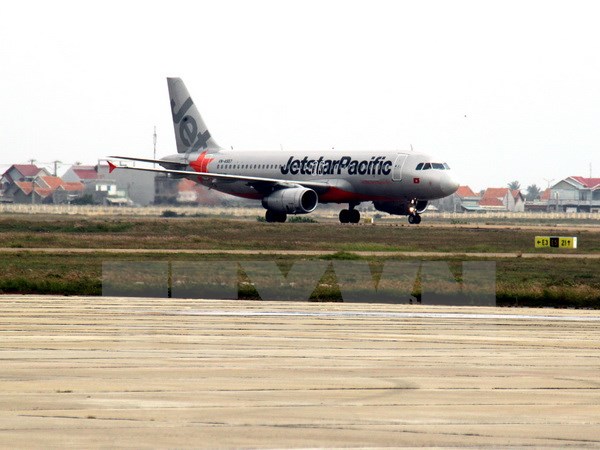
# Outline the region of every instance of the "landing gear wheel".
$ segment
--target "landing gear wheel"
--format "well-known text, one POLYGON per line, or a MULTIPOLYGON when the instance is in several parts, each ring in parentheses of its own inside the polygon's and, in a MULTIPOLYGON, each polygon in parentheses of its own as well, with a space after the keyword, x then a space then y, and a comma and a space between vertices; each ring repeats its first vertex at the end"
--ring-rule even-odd
POLYGON ((352 209, 353 210, 349 210, 349 219, 350 223, 354 223, 355 224, 360 222, 360 213, 358 210, 352 209))
POLYGON ((411 224, 419 224, 421 221, 421 216, 417 214, 412 215, 412 214, 408 216, 408 222, 411 224))
POLYGON ((349 223, 351 218, 351 211, 346 209, 342 209, 339 214, 339 221, 342 223, 349 223))
POLYGON ((288 216, 284 213, 280 213, 275 211, 269 210, 268 209, 265 213, 265 220, 270 223, 277 222, 282 223, 286 221, 287 217, 288 216))

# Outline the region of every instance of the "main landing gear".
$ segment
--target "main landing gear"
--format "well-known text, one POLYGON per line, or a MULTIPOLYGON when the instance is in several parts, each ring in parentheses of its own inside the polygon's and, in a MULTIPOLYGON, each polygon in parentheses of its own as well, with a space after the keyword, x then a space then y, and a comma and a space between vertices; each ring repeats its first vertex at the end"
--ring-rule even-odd
POLYGON ((357 203, 349 203, 349 209, 342 209, 339 214, 339 221, 342 223, 360 223, 360 212, 354 208, 359 204, 357 203))
POLYGON ((282 213, 270 210, 266 210, 265 214, 265 218, 266 222, 272 223, 273 222, 277 222, 281 223, 285 222, 287 218, 287 214, 286 213, 282 213))

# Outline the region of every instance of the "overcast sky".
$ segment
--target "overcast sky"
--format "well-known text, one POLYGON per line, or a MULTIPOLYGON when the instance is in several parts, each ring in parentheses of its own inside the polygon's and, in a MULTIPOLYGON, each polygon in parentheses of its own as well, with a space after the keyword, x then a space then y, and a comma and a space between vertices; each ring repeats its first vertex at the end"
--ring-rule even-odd
POLYGON ((158 130, 158 156, 176 153, 165 76, 182 76, 213 135, 221 145, 242 150, 285 149, 298 155, 309 149, 377 149, 426 151, 451 165, 460 183, 479 189, 489 186, 501 187, 513 180, 542 187, 570 175, 589 176, 591 162, 595 176, 600 176, 600 5, 593 1, 326 1, 105 1, 2 2, 0 21, 0 165, 30 160, 92 163, 113 153, 151 157, 153 126, 158 130))

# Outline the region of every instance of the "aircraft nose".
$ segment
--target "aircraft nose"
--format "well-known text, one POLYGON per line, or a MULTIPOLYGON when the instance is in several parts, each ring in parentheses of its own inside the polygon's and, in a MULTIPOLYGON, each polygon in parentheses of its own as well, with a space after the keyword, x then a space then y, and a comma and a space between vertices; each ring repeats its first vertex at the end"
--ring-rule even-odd
POLYGON ((460 184, 451 178, 452 177, 447 176, 445 180, 441 183, 441 189, 445 196, 448 196, 453 194, 458 189, 459 185, 460 184))

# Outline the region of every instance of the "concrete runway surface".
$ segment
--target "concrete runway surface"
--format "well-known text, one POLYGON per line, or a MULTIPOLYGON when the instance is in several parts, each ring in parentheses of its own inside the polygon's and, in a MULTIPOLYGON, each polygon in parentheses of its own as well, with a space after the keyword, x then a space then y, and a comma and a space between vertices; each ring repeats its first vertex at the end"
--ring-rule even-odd
POLYGON ((474 308, 366 304, 298 303, 119 298, 18 296, 5 295, 0 304, 0 446, 5 448, 42 447, 268 447, 324 447, 477 446, 600 447, 600 311, 474 308))

